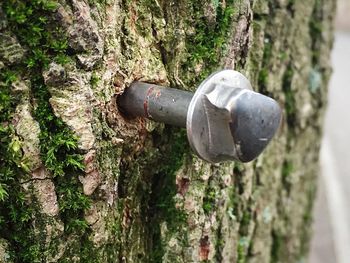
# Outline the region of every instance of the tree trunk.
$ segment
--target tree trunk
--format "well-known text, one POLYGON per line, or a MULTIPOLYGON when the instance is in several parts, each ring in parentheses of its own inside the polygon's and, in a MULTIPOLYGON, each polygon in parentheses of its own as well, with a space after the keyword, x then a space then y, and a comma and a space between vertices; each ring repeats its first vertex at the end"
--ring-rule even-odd
POLYGON ((138 0, 34 0, 2 0, 0 13, 0 262, 234 262, 295 262, 306 258, 309 243, 312 205, 315 194, 322 119, 326 98, 327 82, 330 74, 329 57, 332 41, 332 23, 335 6, 335 0, 215 0, 138 0), (118 112, 116 98, 134 79, 191 91, 210 73, 220 68, 233 68, 240 71, 250 79, 255 90, 275 98, 284 110, 283 124, 273 142, 256 161, 248 164, 233 162, 212 165, 194 156, 188 145, 185 130, 139 118, 127 119, 118 112))

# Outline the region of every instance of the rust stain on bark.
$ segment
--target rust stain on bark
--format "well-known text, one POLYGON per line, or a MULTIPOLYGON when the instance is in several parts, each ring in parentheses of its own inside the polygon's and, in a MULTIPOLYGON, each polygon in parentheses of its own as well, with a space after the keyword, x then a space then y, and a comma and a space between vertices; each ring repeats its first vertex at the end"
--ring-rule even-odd
POLYGON ((200 260, 208 260, 210 249, 210 244, 208 236, 204 236, 200 241, 200 248, 199 252, 200 260))
POLYGON ((181 177, 177 178, 176 177, 177 192, 181 194, 183 196, 185 195, 189 188, 190 182, 191 181, 187 178, 181 177))

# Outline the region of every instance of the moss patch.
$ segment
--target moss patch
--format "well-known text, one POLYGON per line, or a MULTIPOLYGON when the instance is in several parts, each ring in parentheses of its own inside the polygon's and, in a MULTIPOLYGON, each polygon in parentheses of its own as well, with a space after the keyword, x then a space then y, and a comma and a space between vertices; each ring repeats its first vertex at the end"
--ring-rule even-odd
POLYGON ((11 83, 16 80, 16 74, 10 71, 0 73, 0 235, 12 243, 10 254, 12 259, 20 259, 20 262, 39 262, 39 254, 40 248, 38 244, 33 244, 29 236, 34 236, 33 229, 30 223, 34 215, 35 207, 29 205, 25 202, 26 198, 22 188, 18 182, 19 178, 27 172, 21 167, 22 155, 19 138, 15 134, 14 128, 12 124, 12 120, 17 100, 15 96, 11 93, 11 83))
MULTIPOLYGON (((184 153, 188 151, 187 137, 184 129, 177 132, 171 131, 169 139, 172 143, 169 149, 164 149, 163 156, 161 160, 162 164, 161 170, 155 174, 152 187, 152 193, 149 200, 149 211, 152 216, 151 221, 152 228, 151 231, 151 262, 162 262, 162 257, 165 252, 163 248, 164 237, 161 236, 160 228, 160 224, 165 222, 167 226, 170 236, 177 232, 180 233, 186 222, 186 214, 176 207, 174 198, 177 192, 176 179, 176 172, 182 167, 184 160, 184 153)), ((185 236, 182 241, 186 243, 185 236)))
MULTIPOLYGON (((65 229, 68 234, 73 232, 77 235, 83 237, 85 244, 87 240, 85 234, 88 227, 83 217, 83 213, 90 205, 90 199, 83 194, 81 186, 78 180, 78 175, 84 171, 83 155, 77 151, 77 138, 61 119, 55 116, 49 102, 50 94, 42 76, 42 72, 52 60, 58 63, 64 63, 68 61, 67 48, 67 41, 61 29, 53 19, 53 13, 57 7, 57 1, 37 0, 31 1, 7 0, 2 3, 2 7, 7 17, 9 24, 9 29, 16 34, 22 46, 28 49, 26 59, 12 69, 25 78, 29 78, 31 85, 31 94, 37 105, 33 113, 40 126, 41 131, 40 136, 41 157, 46 167, 52 174, 58 196, 61 217, 65 224, 65 229)), ((27 231, 33 231, 32 220, 32 205, 26 205, 25 198, 19 194, 22 192, 18 190, 19 196, 10 196, 4 206, 4 225, 12 233, 7 237, 16 253, 12 254, 15 262, 42 262, 43 240, 38 239, 34 242, 33 235, 27 231)), ((11 98, 8 94, 4 93, 4 108, 12 108, 5 104, 15 104, 15 102, 7 102, 11 98)), ((17 169, 11 171, 13 177, 17 178, 21 171, 17 169)), ((4 115, 9 122, 11 113, 9 113, 4 115)), ((12 185, 19 187, 18 178, 12 185)), ((11 160, 7 155, 3 160, 11 160)), ((5 83, 9 83, 9 81, 5 78, 5 83)), ((6 130, 12 129, 8 126, 6 130)), ((87 254, 86 258, 91 257, 87 254)))
POLYGON ((271 263, 275 263, 279 262, 280 255, 281 251, 283 248, 283 244, 284 240, 283 240, 281 235, 277 232, 276 231, 272 231, 272 238, 271 255, 271 263))
POLYGON ((289 193, 291 189, 292 185, 292 183, 290 177, 291 173, 293 172, 294 168, 293 164, 290 162, 286 161, 283 163, 282 170, 282 175, 281 175, 283 186, 284 184, 284 189, 289 193))
POLYGON ((287 122, 290 127, 294 127, 296 123, 296 114, 297 110, 296 109, 296 104, 295 100, 294 93, 291 86, 292 84, 293 72, 293 68, 292 70, 291 65, 289 65, 286 70, 283 76, 282 83, 282 88, 285 95, 285 108, 287 116, 287 122))
POLYGON ((233 0, 226 1, 226 5, 218 2, 214 5, 216 14, 215 15, 216 20, 212 23, 208 22, 207 18, 203 15, 203 1, 192 1, 193 14, 189 22, 190 26, 194 28, 194 32, 192 34, 188 34, 186 40, 186 46, 189 56, 186 63, 182 67, 189 69, 193 69, 200 64, 202 69, 197 77, 191 80, 193 84, 203 79, 213 72, 218 65, 223 53, 225 49, 225 45, 231 26, 232 16, 234 12, 233 4, 233 0))

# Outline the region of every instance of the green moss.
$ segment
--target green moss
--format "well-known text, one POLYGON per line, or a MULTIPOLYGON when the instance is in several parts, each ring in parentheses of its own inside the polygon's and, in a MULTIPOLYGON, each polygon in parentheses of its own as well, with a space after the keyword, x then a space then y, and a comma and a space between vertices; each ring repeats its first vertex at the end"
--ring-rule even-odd
POLYGON ((271 254, 271 263, 275 263, 279 262, 280 254, 282 249, 283 243, 284 242, 281 235, 277 232, 276 231, 272 231, 272 237, 271 254))
POLYGON ((247 208, 243 213, 243 215, 240 221, 239 230, 240 235, 244 236, 248 234, 248 228, 250 223, 252 219, 252 217, 251 213, 247 208))
POLYGON ((230 187, 229 192, 229 203, 227 209, 227 213, 228 213, 231 220, 237 220, 237 205, 238 199, 234 189, 234 187, 230 187))
POLYGON ((92 88, 95 88, 98 84, 100 80, 100 77, 95 73, 93 73, 90 80, 90 84, 92 88))
POLYGON ((293 163, 292 163, 288 161, 284 161, 282 168, 282 173, 281 171, 282 177, 282 182, 284 186, 284 187, 287 191, 289 193, 291 189, 292 185, 290 178, 290 174, 293 172, 294 168, 293 163))
POLYGON ((264 42, 265 43, 264 47, 263 60, 262 62, 264 66, 268 65, 269 62, 272 56, 272 41, 270 36, 266 34, 264 42))
POLYGON ((216 201, 216 190, 214 187, 210 186, 208 187, 207 187, 203 201, 203 209, 205 214, 209 214, 215 207, 216 201))
POLYGON ((258 81, 259 89, 265 91, 265 93, 268 85, 268 70, 266 68, 262 68, 259 73, 258 77, 258 81))
POLYGON ((285 52, 281 52, 279 55, 279 57, 281 60, 282 61, 286 61, 288 58, 288 54, 285 52))
POLYGON ((14 138, 15 134, 13 126, 11 122, 15 108, 16 102, 15 96, 11 92, 11 86, 12 82, 16 80, 16 76, 12 71, 0 72, 0 176, 0 184, 1 188, 0 195, 0 201, 5 201, 9 196, 8 190, 10 182, 14 180, 15 174, 22 170, 18 170, 18 165, 21 159, 21 153, 19 147, 19 142, 14 138))
POLYGON ((269 95, 267 89, 268 91, 268 84, 269 72, 268 67, 269 69, 269 63, 272 56, 272 46, 271 41, 272 41, 270 36, 266 36, 265 38, 265 42, 263 54, 262 63, 261 68, 258 75, 258 83, 259 91, 265 95, 269 95))
POLYGON ((292 82, 293 74, 293 70, 289 64, 283 76, 282 83, 282 88, 285 95, 285 108, 287 116, 287 122, 290 127, 294 127, 295 126, 296 118, 296 114, 297 110, 296 109, 296 103, 293 91, 291 86, 292 82))
MULTIPOLYGON (((83 217, 83 213, 90 205, 90 199, 84 195, 78 177, 84 171, 83 155, 77 152, 77 143, 78 139, 62 120, 55 116, 49 102, 51 96, 43 80, 42 72, 52 60, 61 63, 69 61, 67 53, 67 41, 62 30, 53 19, 52 13, 57 7, 57 1, 39 0, 28 1, 14 0, 7 0, 2 3, 2 8, 5 12, 9 23, 9 29, 16 34, 22 46, 28 48, 26 59, 13 70, 30 79, 31 87, 31 93, 37 104, 33 114, 40 126, 40 137, 41 157, 46 167, 53 175, 60 209, 60 216, 65 224, 65 230, 67 234, 74 233, 82 238, 83 243, 88 243, 86 232, 88 227, 83 217)), ((9 173, 15 179, 11 187, 17 187, 19 195, 15 196, 16 191, 9 195, 7 202, 3 206, 3 228, 4 234, 10 242, 14 250, 13 257, 14 262, 42 262, 45 239, 34 239, 32 220, 34 211, 40 211, 34 209, 33 204, 29 207, 26 202, 18 183, 18 175, 24 172, 13 168, 9 173)), ((3 94, 0 109, 11 109, 8 104, 16 104, 14 100, 9 101, 11 97, 8 92, 3 94)), ((7 127, 1 127, 0 132, 7 132, 9 137, 13 137, 10 126, 6 123, 7 127)), ((8 74, 2 77, 2 82, 9 84, 12 77, 8 74)), ((11 162, 10 156, 5 156, 1 162, 11 162)), ((11 113, 3 114, 9 122, 11 113)), ((39 230, 41 226, 37 224, 35 231, 39 230)), ((7 189, 2 182, 1 189, 7 189)), ((5 121, 0 121, 2 126, 5 121)))
MULTIPOLYGON (((171 129, 169 139, 172 143, 169 149, 164 149, 164 156, 161 161, 162 165, 161 170, 155 174, 152 187, 152 193, 149 200, 151 202, 148 204, 153 216, 152 221, 152 227, 151 231, 152 241, 151 262, 162 262, 162 257, 164 253, 163 244, 164 240, 160 232, 160 224, 165 222, 167 226, 170 236, 174 233, 181 233, 186 223, 186 214, 175 206, 175 202, 174 198, 177 192, 176 179, 176 172, 180 169, 184 162, 184 153, 188 151, 187 137, 185 130, 178 130, 176 133, 174 129, 171 129)), ((182 242, 186 243, 186 237, 182 237, 182 242)))
POLYGON ((88 0, 89 5, 92 6, 99 6, 99 5, 103 7, 108 3, 108 0, 88 0))
POLYGON ((215 258, 216 262, 223 262, 223 259, 222 252, 225 245, 225 240, 223 239, 222 230, 222 223, 220 220, 216 233, 215 251, 215 258))
POLYGON ((246 252, 249 245, 249 243, 246 237, 245 238, 244 236, 239 239, 237 247, 237 263, 243 263, 247 262, 247 254, 246 252))
POLYGON ((286 8, 290 13, 292 17, 294 16, 295 8, 295 0, 288 0, 286 8))
POLYGON ((233 167, 234 174, 242 174, 244 171, 244 165, 242 163, 236 162, 234 164, 234 169, 233 167))
POLYGON ((317 65, 319 60, 320 54, 319 42, 322 38, 322 18, 320 18, 318 13, 320 12, 318 9, 317 1, 312 15, 310 19, 309 26, 309 30, 311 38, 312 44, 311 51, 312 49, 312 61, 313 65, 317 65))
POLYGON ((34 214, 35 206, 29 206, 25 201, 26 197, 21 186, 19 184, 17 180, 27 172, 21 167, 22 157, 22 153, 19 139, 16 137, 14 128, 12 124, 12 120, 18 97, 17 99, 11 92, 11 84, 17 79, 16 74, 12 71, 0 72, 0 184, 1 188, 0 193, 0 235, 10 241, 12 245, 15 245, 10 252, 11 259, 21 258, 21 262, 39 262, 39 248, 38 244, 33 243, 29 236, 34 236, 33 230, 30 224, 34 214))
POLYGON ((190 21, 189 20, 190 26, 194 28, 195 32, 187 36, 186 41, 186 45, 187 51, 190 56, 187 60, 186 64, 183 65, 184 68, 191 69, 195 68, 197 64, 201 64, 203 68, 198 76, 192 80, 194 83, 208 76, 218 65, 224 51, 231 24, 232 16, 234 12, 233 6, 234 0, 227 0, 224 8, 223 4, 216 3, 216 21, 212 24, 208 22, 203 13, 203 2, 198 0, 195 1, 192 1, 193 9, 193 14, 190 21))
MULTIPOLYGON (((126 226, 122 227, 122 232, 117 234, 120 239, 120 249, 119 253, 123 254, 123 250, 127 251, 129 247, 134 245, 127 242, 133 239, 129 233, 130 229, 134 228, 134 232, 141 231, 146 239, 147 246, 147 250, 145 254, 141 250, 139 255, 135 255, 136 260, 141 260, 144 262, 161 262, 165 252, 163 248, 168 236, 176 234, 180 242, 186 245, 186 236, 182 234, 182 230, 186 227, 186 215, 180 208, 176 207, 176 195, 177 191, 176 178, 176 173, 182 166, 184 162, 185 154, 188 150, 187 136, 185 130, 166 126, 160 132, 157 128, 148 135, 153 138, 146 138, 147 147, 142 151, 136 154, 134 153, 134 149, 125 144, 123 151, 123 156, 131 156, 131 152, 136 160, 122 160, 120 167, 120 174, 118 178, 118 199, 119 214, 123 214, 126 210, 133 214, 133 220, 138 221, 137 226, 130 227, 126 226), (161 225, 166 224, 167 233, 161 233, 161 225), (136 229, 140 223, 145 229, 136 229), (148 144, 152 140, 152 146, 148 144)), ((121 229, 116 224, 114 229, 121 229)), ((117 222, 119 225, 123 222, 117 222)))
POLYGON ((234 176, 234 181, 233 186, 230 187, 229 192, 229 199, 230 197, 228 208, 228 212, 231 219, 234 220, 241 221, 242 219, 242 201, 240 197, 244 190, 244 184, 242 180, 243 180, 244 176, 244 165, 241 163, 236 162, 235 161, 233 170, 234 176))

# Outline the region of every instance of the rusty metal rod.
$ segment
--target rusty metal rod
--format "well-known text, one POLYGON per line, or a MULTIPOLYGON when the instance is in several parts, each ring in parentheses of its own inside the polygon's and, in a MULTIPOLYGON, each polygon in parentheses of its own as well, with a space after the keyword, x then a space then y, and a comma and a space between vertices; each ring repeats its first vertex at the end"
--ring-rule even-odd
POLYGON ((161 122, 182 127, 186 127, 188 139, 191 147, 196 154, 203 159, 213 163, 229 160, 238 160, 244 162, 250 161, 257 157, 265 148, 277 131, 281 121, 282 111, 277 102, 273 99, 253 91, 249 80, 239 72, 225 69, 212 74, 201 83, 194 94, 190 92, 174 89, 141 82, 134 82, 118 99, 119 108, 126 116, 135 117, 146 117, 161 122))
POLYGON ((123 95, 118 98, 118 104, 121 111, 131 117, 145 117, 160 122, 181 127, 186 127, 186 118, 189 105, 194 94, 190 92, 141 82, 134 82, 131 86, 124 91, 123 95))

